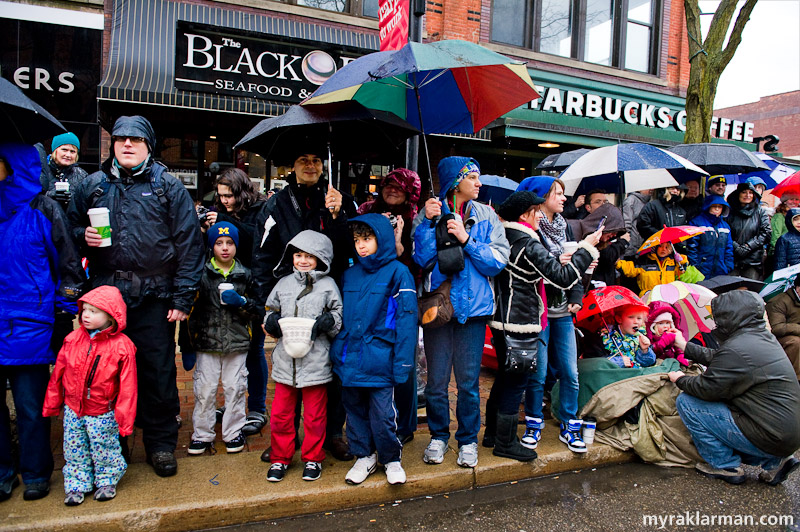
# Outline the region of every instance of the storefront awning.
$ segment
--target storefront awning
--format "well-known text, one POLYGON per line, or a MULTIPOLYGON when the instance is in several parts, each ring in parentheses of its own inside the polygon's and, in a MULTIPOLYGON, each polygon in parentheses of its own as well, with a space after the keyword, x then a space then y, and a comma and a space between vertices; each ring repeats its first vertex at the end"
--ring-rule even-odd
POLYGON ((221 9, 209 6, 160 0, 114 0, 109 59, 101 82, 98 87, 98 98, 102 107, 104 102, 123 102, 240 114, 273 116, 281 114, 295 102, 246 97, 210 92, 183 90, 175 87, 176 47, 176 25, 180 21, 261 34, 276 39, 305 39, 362 49, 366 52, 378 49, 377 36, 314 25, 262 15, 221 9))

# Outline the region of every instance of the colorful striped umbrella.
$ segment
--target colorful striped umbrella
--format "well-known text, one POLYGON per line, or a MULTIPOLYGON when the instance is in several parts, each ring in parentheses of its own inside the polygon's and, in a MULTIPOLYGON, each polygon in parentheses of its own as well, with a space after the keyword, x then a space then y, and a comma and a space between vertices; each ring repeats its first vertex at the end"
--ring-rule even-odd
POLYGON ((640 255, 647 253, 653 248, 663 243, 669 242, 674 243, 678 243, 689 239, 705 232, 708 229, 692 226, 680 226, 666 227, 665 225, 664 229, 660 230, 649 237, 645 240, 637 252, 640 255))
POLYGON ((705 287, 695 284, 685 283, 678 280, 670 283, 658 285, 643 295, 642 300, 649 305, 652 301, 661 301, 671 304, 682 318, 679 327, 687 340, 692 338, 699 332, 709 332, 716 327, 711 314, 710 302, 717 294, 705 287))

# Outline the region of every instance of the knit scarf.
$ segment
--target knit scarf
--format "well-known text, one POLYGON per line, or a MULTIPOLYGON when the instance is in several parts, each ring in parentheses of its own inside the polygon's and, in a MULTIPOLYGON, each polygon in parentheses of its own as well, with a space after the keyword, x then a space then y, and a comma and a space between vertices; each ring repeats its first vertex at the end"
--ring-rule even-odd
POLYGON ((623 334, 615 325, 612 330, 602 335, 602 340, 604 348, 610 353, 609 358, 615 356, 620 355, 629 357, 633 364, 634 369, 642 367, 636 358, 636 354, 640 348, 638 334, 633 335, 623 334))
POLYGON ((566 240, 566 228, 567 222, 560 213, 554 214, 553 222, 549 221, 546 216, 543 216, 539 224, 540 233, 543 238, 543 242, 545 246, 552 255, 557 258, 565 251, 563 245, 566 240))

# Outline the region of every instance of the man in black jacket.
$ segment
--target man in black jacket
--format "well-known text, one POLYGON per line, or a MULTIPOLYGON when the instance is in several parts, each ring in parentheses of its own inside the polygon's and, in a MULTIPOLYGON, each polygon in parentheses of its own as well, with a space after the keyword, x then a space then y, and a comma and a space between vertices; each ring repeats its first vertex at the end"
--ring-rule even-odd
POLYGON ((658 231, 664 228, 664 226, 671 227, 682 225, 686 225, 687 219, 686 211, 680 204, 682 197, 679 187, 675 186, 657 190, 655 199, 652 200, 643 207, 636 223, 640 235, 645 240, 658 231))
POLYGON ((175 322, 185 320, 191 308, 202 272, 204 248, 200 227, 192 199, 183 185, 152 158, 155 134, 149 121, 140 116, 122 116, 115 122, 112 132, 112 152, 99 171, 89 176, 75 190, 68 212, 74 238, 89 259, 92 288, 101 285, 115 285, 122 293, 128 308, 127 334, 137 347, 138 400, 136 425, 142 429, 147 460, 159 476, 173 476, 178 470, 174 454, 178 433, 177 417, 180 408, 176 384, 175 345, 175 322), (88 209, 106 206, 110 210, 111 247, 101 247, 104 238, 90 225, 88 209))
POLYGON ((800 387, 791 364, 776 339, 766 328, 764 318, 764 303, 757 294, 747 291, 730 291, 712 300, 712 313, 717 325, 715 336, 724 339, 719 349, 715 350, 686 342, 681 333, 676 331, 676 346, 685 351, 686 358, 709 366, 701 376, 687 376, 681 371, 669 372, 669 377, 684 393, 678 396, 676 404, 679 415, 687 427, 700 454, 708 463, 698 463, 696 469, 704 475, 740 485, 746 479, 740 463, 761 466, 760 480, 770 485, 780 484, 800 463, 792 454, 800 447, 800 387))

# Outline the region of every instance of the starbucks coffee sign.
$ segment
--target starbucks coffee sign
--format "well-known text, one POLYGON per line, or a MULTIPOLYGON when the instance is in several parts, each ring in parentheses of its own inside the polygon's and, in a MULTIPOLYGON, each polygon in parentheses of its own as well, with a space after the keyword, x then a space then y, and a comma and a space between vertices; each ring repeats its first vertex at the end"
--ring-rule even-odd
POLYGON ((175 87, 184 90, 258 98, 295 103, 304 100, 340 68, 368 51, 353 47, 239 31, 178 20, 176 34, 175 87))

